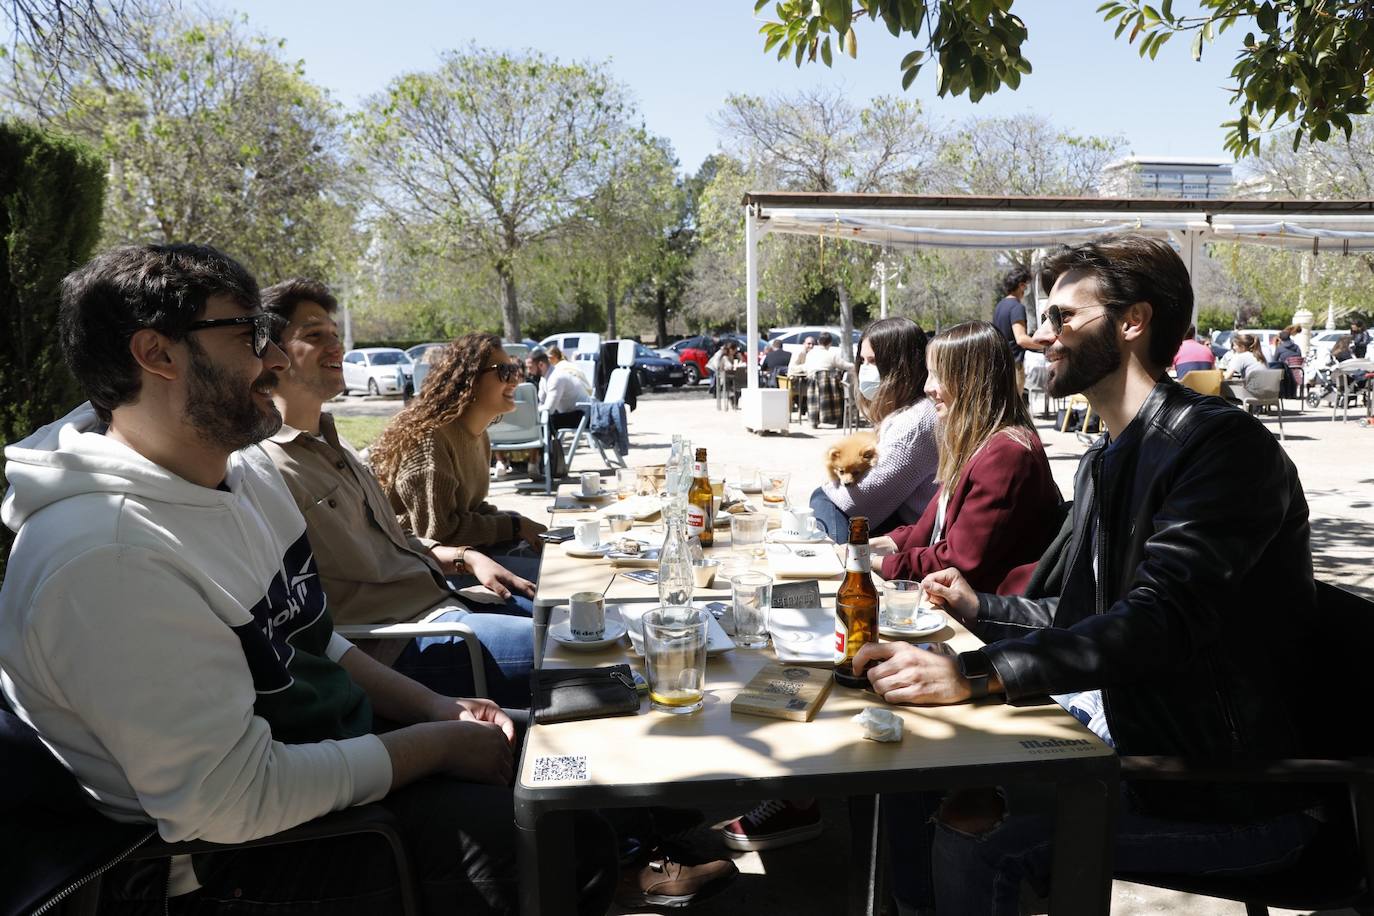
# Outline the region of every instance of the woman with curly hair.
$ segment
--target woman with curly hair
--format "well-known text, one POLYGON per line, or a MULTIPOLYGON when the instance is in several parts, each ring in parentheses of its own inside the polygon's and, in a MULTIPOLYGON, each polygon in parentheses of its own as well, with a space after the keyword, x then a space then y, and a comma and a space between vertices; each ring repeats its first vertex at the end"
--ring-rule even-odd
POLYGON ((502 511, 487 502, 491 448, 486 429, 495 419, 515 409, 514 391, 521 378, 521 365, 504 352, 499 336, 471 332, 456 339, 431 360, 431 371, 418 395, 397 414, 372 447, 370 462, 400 521, 420 538, 447 544, 462 544, 478 548, 527 580, 537 578, 539 559, 524 548, 541 549, 538 536, 546 527, 517 513, 502 511))

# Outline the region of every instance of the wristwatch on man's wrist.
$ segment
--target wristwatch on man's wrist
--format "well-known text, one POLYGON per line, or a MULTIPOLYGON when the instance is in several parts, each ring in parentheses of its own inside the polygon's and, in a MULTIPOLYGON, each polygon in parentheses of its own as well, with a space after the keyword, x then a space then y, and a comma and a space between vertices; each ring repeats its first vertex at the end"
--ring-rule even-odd
POLYGON ((967 680, 970 686, 972 699, 980 699, 986 697, 989 693, 989 682, 994 670, 989 656, 981 650, 976 650, 960 653, 957 657, 957 669, 960 675, 967 680))

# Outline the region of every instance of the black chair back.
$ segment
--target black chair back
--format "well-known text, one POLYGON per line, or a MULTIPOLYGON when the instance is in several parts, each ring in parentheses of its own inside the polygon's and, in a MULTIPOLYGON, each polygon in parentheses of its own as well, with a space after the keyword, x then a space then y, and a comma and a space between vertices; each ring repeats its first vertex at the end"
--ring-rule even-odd
POLYGON ((99 868, 150 834, 150 826, 116 823, 93 810, 76 781, 41 742, 36 733, 13 712, 0 695, 0 916, 18 916, 30 913, 69 883, 99 868))

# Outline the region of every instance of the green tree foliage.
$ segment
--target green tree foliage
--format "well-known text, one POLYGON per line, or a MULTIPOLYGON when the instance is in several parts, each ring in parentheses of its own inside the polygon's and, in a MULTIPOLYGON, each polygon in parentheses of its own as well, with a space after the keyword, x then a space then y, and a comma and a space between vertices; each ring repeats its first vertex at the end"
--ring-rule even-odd
POLYGON ((3 90, 11 106, 49 126, 87 141, 110 160, 110 185, 105 211, 103 244, 195 242, 213 245, 236 256, 268 282, 295 273, 334 279, 350 270, 361 246, 352 226, 356 207, 352 176, 344 158, 339 110, 326 94, 304 78, 301 64, 283 60, 280 43, 250 32, 240 23, 157 4, 127 22, 123 40, 140 65, 114 68, 78 57, 64 62, 69 91, 53 95, 33 52, 13 56, 13 78, 3 90))
MULTIPOLYGON (((82 398, 61 356, 57 331, 61 279, 89 257, 98 238, 106 164, 84 144, 51 136, 35 127, 0 119, 0 322, 0 445, 12 442, 58 417, 82 398)), ((0 525, 0 578, 11 537, 9 530, 0 525)))
POLYGON ((620 337, 617 321, 618 307, 628 303, 637 286, 653 273, 659 259, 666 256, 663 246, 680 212, 674 173, 675 161, 668 141, 650 136, 641 128, 620 130, 610 138, 606 152, 600 157, 600 174, 597 188, 575 217, 573 247, 581 256, 573 262, 581 266, 582 284, 589 296, 594 289, 604 308, 606 337, 620 337))
MULTIPOLYGON (((1349 136, 1356 118, 1369 112, 1374 72, 1374 23, 1367 0, 1196 0, 1179 13, 1171 0, 1108 0, 1097 9, 1143 55, 1154 59, 1163 45, 1176 34, 1190 34, 1192 58, 1200 60, 1205 44, 1236 25, 1248 30, 1232 72, 1236 119, 1227 122, 1227 149, 1239 156, 1258 153, 1261 130, 1291 125, 1294 149, 1305 139, 1325 142, 1336 128, 1349 136)), ((798 65, 819 59, 829 67, 836 49, 857 56, 855 24, 861 20, 880 21, 893 36, 909 35, 918 45, 899 64, 903 89, 908 88, 926 64, 935 61, 939 96, 967 94, 973 102, 1005 85, 1014 90, 1032 67, 1020 50, 1028 35, 1027 25, 1012 12, 1013 0, 773 0, 756 0, 756 13, 772 6, 774 18, 761 25, 765 54, 775 50, 779 60, 790 57, 798 65)))
POLYGON ((445 54, 437 71, 404 75, 367 103, 357 122, 358 151, 377 184, 375 201, 385 219, 407 232, 413 249, 419 254, 461 262, 476 258, 491 269, 501 284, 504 335, 518 340, 522 328, 516 273, 523 248, 567 233, 600 186, 601 165, 626 114, 623 92, 597 64, 563 64, 536 52, 517 55, 472 48, 445 54))
MULTIPOLYGON (((920 188, 933 180, 940 145, 917 103, 891 97, 876 97, 863 107, 853 104, 839 90, 818 88, 791 95, 767 98, 739 95, 729 97, 718 119, 726 148, 751 169, 753 179, 771 178, 773 183, 755 184, 749 189, 870 192, 920 188)), ((855 295, 864 296, 877 252, 870 247, 840 240, 837 236, 820 241, 815 258, 805 257, 806 243, 795 243, 788 249, 798 256, 811 295, 796 297, 807 300, 821 289, 832 289, 837 300, 842 349, 849 351, 855 295)))

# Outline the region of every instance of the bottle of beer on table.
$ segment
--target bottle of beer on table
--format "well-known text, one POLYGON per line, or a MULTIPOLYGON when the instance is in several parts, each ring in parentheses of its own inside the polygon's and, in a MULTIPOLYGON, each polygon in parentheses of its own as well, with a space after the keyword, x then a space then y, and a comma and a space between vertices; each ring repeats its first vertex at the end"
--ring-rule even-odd
POLYGON ((713 506, 713 495, 708 473, 705 448, 696 448, 693 470, 693 480, 687 495, 688 504, 687 509, 688 537, 697 537, 704 548, 713 546, 714 515, 713 506))
POLYGON ((871 573, 868 521, 866 517, 856 516, 850 520, 846 574, 837 592, 836 602, 835 649, 834 679, 840 686, 866 688, 870 686, 868 678, 854 669, 854 658, 864 644, 878 641, 878 618, 879 598, 871 573))

